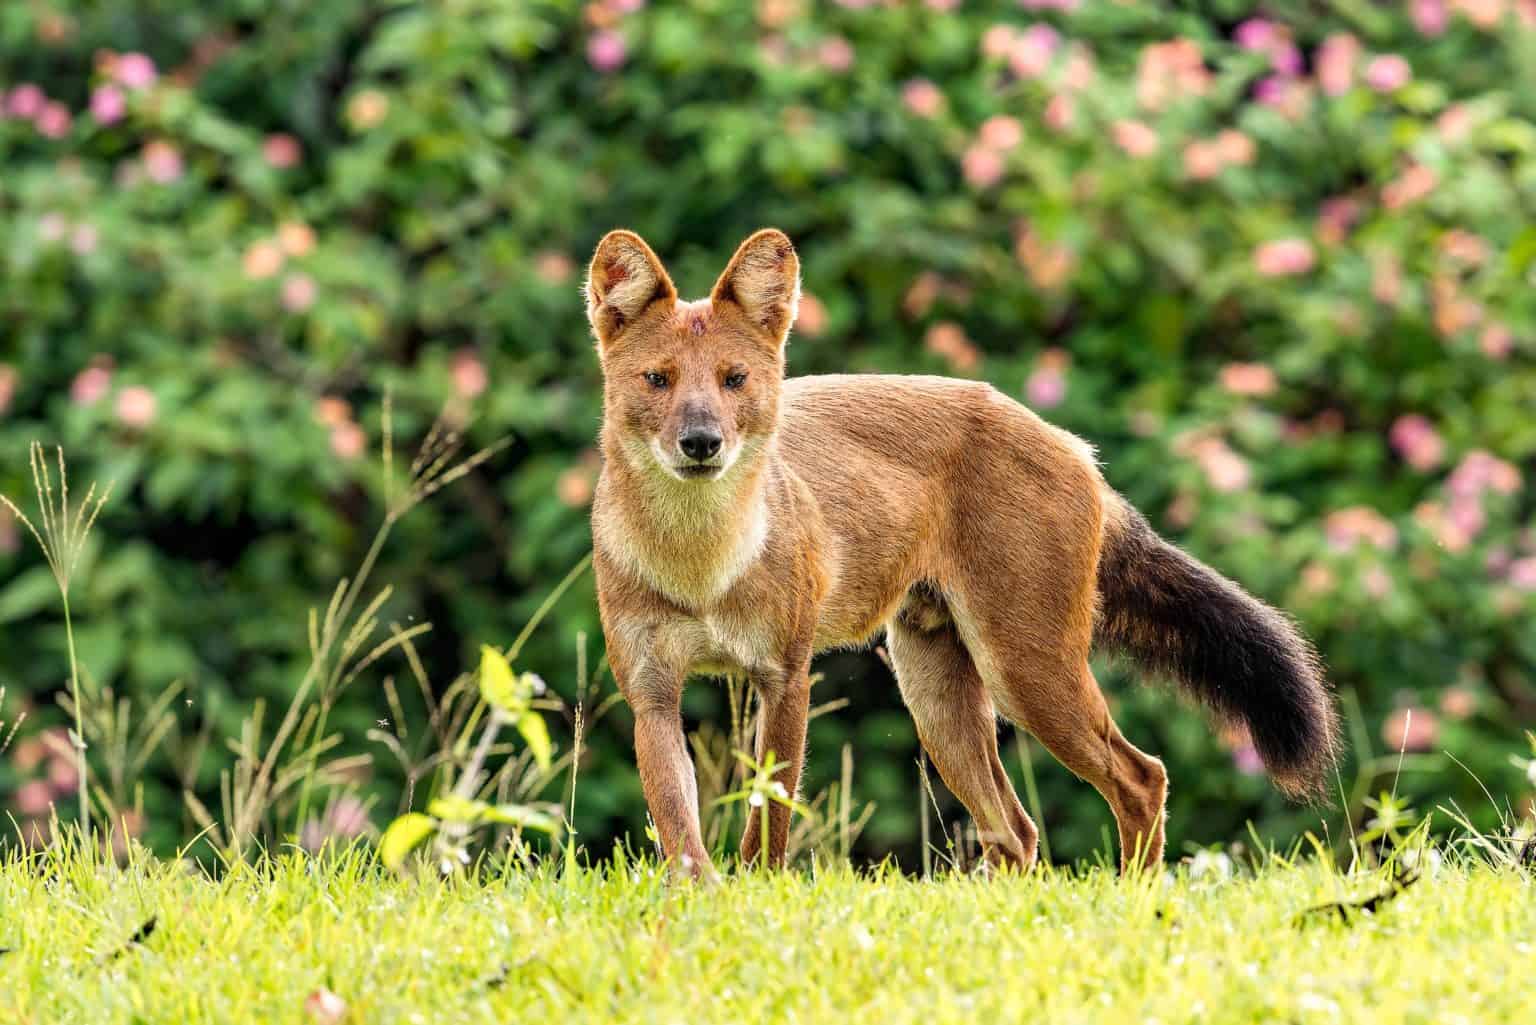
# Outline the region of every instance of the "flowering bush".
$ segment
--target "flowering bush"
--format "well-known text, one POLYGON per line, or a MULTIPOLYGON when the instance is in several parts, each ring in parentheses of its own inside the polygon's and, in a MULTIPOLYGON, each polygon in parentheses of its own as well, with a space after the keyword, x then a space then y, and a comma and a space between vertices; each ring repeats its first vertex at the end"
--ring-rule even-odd
MULTIPOLYGON (((396 617, 433 620, 422 657, 457 666, 483 638, 503 634, 586 549, 600 383, 577 296, 579 268, 599 234, 620 223, 642 231, 692 292, 702 293, 741 236, 765 223, 784 227, 799 243, 807 288, 789 358, 794 371, 924 371, 984 377, 1099 446, 1111 481, 1188 548, 1298 616, 1319 642, 1354 728, 1345 783, 1382 772, 1381 751, 1452 752, 1493 790, 1529 807, 1530 785, 1507 760, 1536 714, 1536 537, 1530 479, 1536 445, 1536 230, 1522 214, 1536 201, 1536 3, 1524 0, 1425 0, 1320 13, 1304 3, 1164 5, 1085 0, 656 4, 633 0, 286 5, 253 21, 232 1, 147 4, 130 17, 52 0, 30 0, 0 13, 0 492, 22 493, 28 440, 59 440, 116 490, 75 603, 81 656, 93 679, 143 694, 182 678, 194 697, 182 729, 231 728, 256 697, 279 702, 303 656, 303 617, 370 537, 381 394, 392 389, 400 431, 421 433, 440 406, 482 443, 510 434, 515 444, 464 490, 404 525, 381 558, 396 617)), ((1269 794, 1243 737, 1213 742, 1200 718, 1106 670, 1126 733, 1171 762, 1174 842, 1232 836, 1248 816, 1281 836, 1317 821, 1269 794)), ((913 840, 912 736, 885 670, 873 658, 836 657, 817 693, 853 695, 855 708, 812 724, 812 785, 853 738, 863 787, 882 807, 866 837, 879 848, 913 840)), ((61 682, 62 638, 39 561, 0 517, 0 673, 41 706, 61 682)), ((639 821, 638 790, 622 733, 591 745, 583 831, 639 821)), ((597 621, 589 590, 574 589, 524 660, 559 687, 597 621)), ((1103 816, 1062 771, 1040 768, 1042 796, 1058 855, 1097 846, 1103 816)), ((1487 805, 1471 775, 1435 758, 1407 764, 1398 791, 1418 801, 1487 805)), ((150 829, 179 830, 174 764, 148 776, 150 829)), ((0 771, 5 803, 35 805, 52 779, 14 760, 0 771)), ((359 745, 382 700, 359 687, 335 713, 359 745)), ((713 715, 718 696, 697 687, 689 709, 713 715)), ((212 758, 191 769, 200 786, 218 785, 212 758)))

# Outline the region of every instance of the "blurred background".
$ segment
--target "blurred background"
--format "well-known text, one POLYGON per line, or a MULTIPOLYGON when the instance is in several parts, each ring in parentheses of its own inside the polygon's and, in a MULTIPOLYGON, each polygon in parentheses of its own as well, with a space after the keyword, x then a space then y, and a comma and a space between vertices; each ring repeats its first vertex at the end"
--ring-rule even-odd
MULTIPOLYGON (((688 295, 703 295, 741 238, 764 224, 786 229, 800 248, 806 290, 789 350, 790 372, 911 371, 983 378, 1099 447, 1109 479, 1168 536, 1298 618, 1318 643, 1340 696, 1351 742, 1330 829, 1366 828, 1382 790, 1424 813, 1458 806, 1481 828, 1533 812, 1526 729, 1536 724, 1536 361, 1536 1, 1130 3, 1111 0, 589 0, 97 0, 10 0, 0 8, 0 492, 33 510, 29 442, 65 447, 75 495, 91 480, 116 482, 69 593, 85 693, 161 731, 140 757, 95 769, 147 844, 166 851, 198 829, 194 803, 215 807, 259 701, 268 735, 310 660, 306 618, 365 557, 383 516, 383 396, 403 463, 441 413, 473 450, 507 440, 484 464, 402 518, 379 550, 371 581, 391 586, 381 621, 433 624, 415 646, 430 681, 473 669, 480 643, 506 646, 588 548, 601 382, 578 293, 585 261, 602 232, 623 225, 644 234, 688 295)), ((58 694, 68 686, 67 639, 55 583, 24 525, 0 509, 0 740, 24 716, 0 762, 0 807, 29 837, 75 786, 58 694)), ((1221 734, 1169 692, 1106 662, 1099 670, 1126 735, 1170 764, 1172 852, 1258 835, 1286 843, 1326 817, 1278 798, 1243 737, 1221 734)), ((854 798, 875 806, 857 853, 916 863, 923 803, 917 741, 886 666, 868 652, 820 659, 816 701, 848 700, 812 722, 808 791, 839 779, 851 744, 854 798)), ((381 827, 402 799, 402 769, 368 732, 426 714, 398 650, 339 690, 330 714, 357 802, 318 824, 341 836, 381 827)), ((567 704, 555 743, 568 751, 578 686, 610 695, 589 574, 560 596, 517 659, 567 704)), ((582 758, 576 825, 594 851, 645 827, 623 708, 595 719, 582 758)), ((1111 820, 1097 794, 1007 730, 1007 761, 1033 789, 1057 861, 1103 851, 1111 820)), ((687 696, 691 724, 727 718, 725 691, 702 681, 687 696)))

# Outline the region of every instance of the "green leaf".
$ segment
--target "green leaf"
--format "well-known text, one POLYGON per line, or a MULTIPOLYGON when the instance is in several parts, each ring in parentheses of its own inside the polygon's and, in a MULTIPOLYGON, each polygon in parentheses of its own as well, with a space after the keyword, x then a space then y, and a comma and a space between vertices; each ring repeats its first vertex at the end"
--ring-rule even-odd
POLYGON ((481 821, 491 809, 490 805, 483 801, 464 798, 456 795, 451 795, 430 801, 428 809, 429 813, 438 818, 468 825, 473 825, 481 821))
POLYGON ((541 715, 530 709, 517 718, 515 726, 527 744, 541 770, 547 772, 550 767, 552 759, 552 747, 549 732, 541 715))
POLYGON ((558 833, 562 826, 558 819, 548 814, 525 806, 513 804, 504 804, 489 808, 485 815, 485 821, 539 831, 551 835, 558 833))
POLYGON ((531 683, 524 677, 515 676, 504 654, 489 645, 482 645, 479 686, 481 697, 492 707, 498 709, 511 719, 518 720, 526 712, 531 694, 531 683))
POLYGON ((398 870, 407 856, 429 838, 436 831, 438 821, 429 815, 418 813, 409 813, 395 819, 386 829, 380 841, 379 852, 384 865, 391 870, 398 870))
POLYGON ((19 575, 0 593, 0 624, 31 616, 58 598, 58 586, 50 571, 40 565, 19 575))

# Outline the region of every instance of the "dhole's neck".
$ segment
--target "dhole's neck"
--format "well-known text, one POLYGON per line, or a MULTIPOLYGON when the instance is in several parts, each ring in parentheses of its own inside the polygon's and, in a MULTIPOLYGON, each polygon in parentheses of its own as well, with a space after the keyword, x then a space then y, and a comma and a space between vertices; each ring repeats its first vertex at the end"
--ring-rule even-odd
POLYGON ((610 478, 607 494, 614 515, 602 517, 597 539, 608 555, 626 565, 638 576, 675 601, 695 609, 720 598, 757 561, 762 552, 769 527, 768 483, 779 457, 772 439, 742 453, 721 479, 705 482, 679 480, 658 466, 645 446, 604 436, 605 474, 610 478))

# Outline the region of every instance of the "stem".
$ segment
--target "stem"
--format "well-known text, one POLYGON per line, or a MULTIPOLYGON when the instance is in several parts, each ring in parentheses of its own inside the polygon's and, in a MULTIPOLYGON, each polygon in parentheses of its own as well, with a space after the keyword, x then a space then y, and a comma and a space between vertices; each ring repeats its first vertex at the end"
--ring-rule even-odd
POLYGON ((89 837, 90 823, 86 754, 83 727, 83 707, 80 694, 78 664, 72 628, 72 621, 67 588, 61 591, 66 631, 68 657, 71 675, 71 689, 75 726, 74 744, 77 758, 78 790, 80 808, 79 815, 83 838, 89 837))

